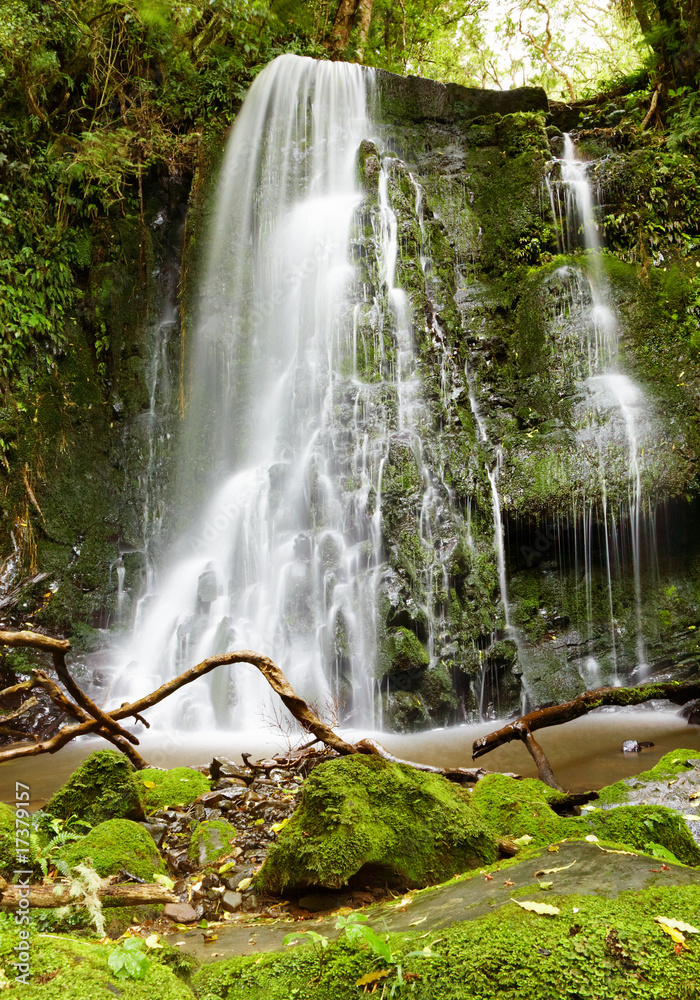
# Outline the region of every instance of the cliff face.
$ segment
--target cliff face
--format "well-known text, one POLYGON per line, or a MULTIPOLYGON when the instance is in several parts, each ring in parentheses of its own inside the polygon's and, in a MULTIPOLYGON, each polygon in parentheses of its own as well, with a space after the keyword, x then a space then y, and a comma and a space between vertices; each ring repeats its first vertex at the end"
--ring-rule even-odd
MULTIPOLYGON (((501 715, 519 707, 523 693, 533 703, 562 700, 587 687, 631 676, 642 659, 653 672, 682 676, 697 670, 700 579, 696 517, 700 343, 699 165, 691 157, 646 145, 641 137, 607 126, 605 105, 578 143, 596 199, 595 216, 606 247, 601 254, 585 253, 566 227, 549 192, 560 180, 561 133, 538 88, 489 93, 378 72, 374 95, 378 135, 362 144, 357 163, 366 196, 356 215, 351 244, 358 275, 351 299, 358 327, 352 377, 368 385, 381 381, 382 366, 400 365, 379 235, 387 203, 396 218, 396 287, 406 292, 421 391, 417 434, 392 434, 383 469, 380 504, 386 566, 379 586, 377 696, 385 726, 402 729, 441 724, 481 712, 501 715), (597 287, 615 319, 617 395, 604 392, 590 363, 597 287), (499 566, 500 532, 506 542, 499 566)), ((180 258, 187 187, 154 187, 143 218, 93 228, 91 253, 79 264, 86 305, 74 316, 69 346, 37 389, 35 413, 6 415, 18 446, 5 476, 5 612, 15 624, 27 618, 99 647, 108 627, 125 627, 176 515, 167 503, 186 343, 175 308, 180 295, 185 328, 211 201, 213 169, 192 188, 184 256, 180 258), (110 354, 106 360, 92 348, 95 321, 110 328, 110 354), (109 365, 108 389, 99 365, 109 365)), ((343 699, 343 622, 337 622, 326 653, 337 669, 343 699)), ((338 407, 352 407, 348 388, 338 407)), ((388 422, 398 418, 387 401, 388 422)))

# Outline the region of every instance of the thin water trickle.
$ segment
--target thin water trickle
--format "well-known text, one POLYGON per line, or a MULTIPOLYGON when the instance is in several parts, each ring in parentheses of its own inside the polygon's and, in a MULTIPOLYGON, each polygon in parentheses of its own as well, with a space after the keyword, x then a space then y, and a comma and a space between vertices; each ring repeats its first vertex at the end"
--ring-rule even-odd
MULTIPOLYGON (((587 430, 578 432, 582 442, 590 439, 598 454, 602 501, 602 522, 610 624, 612 680, 617 683, 617 646, 613 588, 613 575, 621 570, 618 536, 619 530, 614 511, 610 509, 607 495, 608 465, 621 437, 627 452, 629 496, 626 514, 629 525, 635 601, 637 670, 643 674, 646 668, 646 659, 642 607, 642 537, 644 530, 641 433, 643 424, 649 423, 648 406, 640 387, 618 368, 618 322, 604 268, 601 239, 595 217, 595 197, 589 178, 589 164, 581 161, 571 137, 565 135, 563 159, 556 160, 546 182, 551 208, 558 225, 559 250, 570 254, 582 249, 588 254, 584 270, 577 266, 560 270, 566 304, 559 307, 579 317, 581 321, 573 323, 572 344, 565 346, 573 358, 583 349, 587 362, 582 381, 589 394, 582 407, 589 413, 587 430), (594 413, 597 419, 592 425, 590 418, 594 413)), ((592 587, 593 576, 592 555, 594 528, 594 506, 590 501, 584 507, 582 518, 586 604, 590 631, 594 617, 592 587)))

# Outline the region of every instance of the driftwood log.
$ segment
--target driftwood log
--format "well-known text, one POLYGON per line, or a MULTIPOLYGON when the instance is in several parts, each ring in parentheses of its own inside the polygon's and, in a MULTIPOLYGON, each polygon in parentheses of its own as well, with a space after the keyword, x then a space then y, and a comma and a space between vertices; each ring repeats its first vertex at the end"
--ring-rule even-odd
POLYGON ((585 692, 569 702, 533 711, 507 724, 500 729, 476 740, 473 745, 473 760, 503 745, 516 740, 524 742, 535 762, 540 780, 558 790, 563 791, 553 774, 545 753, 532 734, 534 730, 559 725, 583 716, 589 712, 604 706, 628 707, 652 700, 667 700, 680 705, 700 697, 700 681, 684 682, 651 683, 632 688, 601 688, 585 692))
MULTIPOLYGON (((22 899, 22 907, 56 908, 81 903, 81 896, 71 895, 71 885, 62 883, 56 883, 52 885, 42 885, 34 884, 29 886, 9 885, 5 883, 5 887, 0 886, 0 909, 18 910, 22 899)), ((111 884, 106 879, 96 893, 103 906, 133 906, 146 904, 181 903, 180 897, 160 884, 155 883, 133 884, 111 884)))

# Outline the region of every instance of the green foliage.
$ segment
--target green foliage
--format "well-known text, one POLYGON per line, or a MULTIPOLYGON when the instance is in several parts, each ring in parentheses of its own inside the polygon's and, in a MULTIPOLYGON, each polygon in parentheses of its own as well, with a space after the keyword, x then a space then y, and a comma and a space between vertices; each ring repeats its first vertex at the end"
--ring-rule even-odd
POLYGON ((128 978, 138 980, 144 980, 152 964, 146 954, 146 946, 144 940, 139 937, 127 937, 114 948, 109 955, 108 962, 109 967, 118 978, 128 978))

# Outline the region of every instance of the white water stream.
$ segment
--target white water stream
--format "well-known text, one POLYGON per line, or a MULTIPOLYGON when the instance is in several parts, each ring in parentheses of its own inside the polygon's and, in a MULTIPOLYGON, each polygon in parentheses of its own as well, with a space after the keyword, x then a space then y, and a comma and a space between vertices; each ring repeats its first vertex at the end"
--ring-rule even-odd
MULTIPOLYGON (((570 136, 565 135, 563 158, 555 162, 559 180, 546 179, 551 208, 560 230, 559 252, 572 253, 582 247, 589 257, 587 274, 575 269, 568 283, 570 300, 566 308, 582 314, 589 300, 587 322, 576 326, 576 335, 585 339, 587 370, 582 373, 588 394, 584 408, 596 414, 597 422, 581 439, 592 436, 598 451, 602 482, 606 569, 610 612, 613 680, 617 681, 616 630, 613 602, 613 563, 619 560, 618 529, 614 511, 608 509, 606 485, 608 450, 621 437, 626 447, 629 488, 626 518, 629 522, 635 601, 637 670, 642 675, 647 667, 642 615, 641 565, 642 557, 642 473, 643 451, 639 441, 649 422, 649 408, 640 387, 618 368, 618 324, 602 260, 602 247, 594 212, 595 197, 588 175, 589 164, 578 159, 576 148, 570 136)), ((589 623, 593 619, 591 591, 592 587, 591 545, 593 509, 589 504, 583 514, 585 583, 589 623)))

